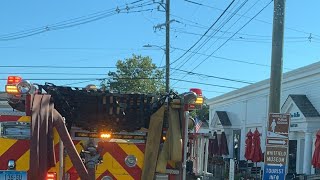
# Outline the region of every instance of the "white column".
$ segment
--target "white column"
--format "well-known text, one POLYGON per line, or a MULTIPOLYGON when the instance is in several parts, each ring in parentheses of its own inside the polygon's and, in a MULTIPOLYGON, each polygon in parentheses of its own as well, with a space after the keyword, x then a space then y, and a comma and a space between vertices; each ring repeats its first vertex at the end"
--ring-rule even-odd
POLYGON ((197 174, 198 174, 198 152, 199 142, 198 137, 195 137, 195 141, 194 154, 194 164, 193 162, 194 166, 194 173, 197 174))
POLYGON ((307 175, 310 175, 311 173, 311 167, 312 151, 312 133, 308 132, 305 132, 305 139, 304 154, 303 169, 303 173, 307 175))
POLYGON ((197 137, 197 153, 196 157, 197 167, 196 174, 199 174, 200 172, 201 167, 200 166, 200 160, 201 152, 200 154, 201 141, 200 137, 197 137))
POLYGON ((200 171, 201 176, 202 175, 204 170, 204 162, 203 164, 204 158, 204 137, 200 137, 200 146, 199 153, 199 157, 200 169, 199 167, 200 171))
POLYGON ((245 125, 243 125, 243 128, 241 130, 241 136, 239 142, 240 140, 239 149, 240 157, 239 157, 240 159, 238 160, 245 160, 244 153, 245 155, 245 144, 246 146, 245 142, 246 138, 246 134, 247 134, 245 125))
POLYGON ((304 158, 302 158, 303 154, 301 152, 302 149, 301 148, 305 146, 302 146, 301 140, 298 136, 297 143, 297 150, 296 154, 297 152, 296 159, 296 171, 299 175, 300 174, 302 173, 301 169, 302 170, 301 162, 303 161, 300 161, 304 158))
MULTIPOLYGON (((315 136, 316 138, 316 133, 313 133, 312 138, 313 136, 312 141, 312 155, 313 155, 315 148, 315 143, 316 139, 315 136)), ((312 166, 311 170, 311 174, 315 174, 315 168, 312 166)))
POLYGON ((208 155, 209 151, 208 153, 209 138, 207 136, 205 139, 205 151, 204 166, 204 173, 207 174, 208 166, 208 155))

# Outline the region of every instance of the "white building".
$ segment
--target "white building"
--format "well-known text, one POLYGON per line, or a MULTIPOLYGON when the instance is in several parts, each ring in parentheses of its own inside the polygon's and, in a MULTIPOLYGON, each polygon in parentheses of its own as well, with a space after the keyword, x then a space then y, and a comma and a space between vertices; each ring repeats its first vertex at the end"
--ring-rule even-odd
MULTIPOLYGON (((289 72, 283 75, 283 79, 281 99, 281 113, 291 113, 291 120, 289 138, 289 162, 287 167, 289 172, 312 174, 316 171, 311 167, 311 161, 314 148, 315 136, 316 132, 320 129, 320 62, 312 64, 289 72)), ((228 137, 230 156, 233 157, 237 156, 240 160, 244 160, 246 134, 250 128, 253 132, 256 128, 262 133, 261 142, 262 152, 265 152, 265 145, 266 127, 268 114, 269 92, 269 80, 265 80, 208 100, 207 102, 210 107, 209 111, 210 129, 213 131, 225 131, 228 137), (235 137, 239 138, 240 150, 238 153, 233 152, 234 142, 235 137)))

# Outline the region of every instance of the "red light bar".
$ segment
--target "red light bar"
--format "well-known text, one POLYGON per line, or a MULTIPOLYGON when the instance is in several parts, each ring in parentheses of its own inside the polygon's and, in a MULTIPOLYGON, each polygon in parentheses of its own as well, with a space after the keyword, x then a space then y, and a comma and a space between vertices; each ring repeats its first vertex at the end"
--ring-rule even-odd
POLYGON ((202 90, 198 88, 191 88, 190 91, 196 93, 198 97, 199 96, 202 96, 202 90))
POLYGON ((7 80, 7 84, 19 84, 17 83, 21 82, 22 78, 18 76, 9 76, 7 80))

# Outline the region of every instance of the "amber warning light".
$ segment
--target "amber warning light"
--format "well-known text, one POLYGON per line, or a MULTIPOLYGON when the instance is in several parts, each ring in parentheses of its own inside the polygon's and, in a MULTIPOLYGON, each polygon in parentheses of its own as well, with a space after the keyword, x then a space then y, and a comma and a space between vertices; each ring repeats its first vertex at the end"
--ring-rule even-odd
POLYGON ((203 101, 202 90, 198 88, 191 88, 190 91, 196 93, 197 95, 196 102, 195 100, 195 105, 201 105, 199 106, 203 105, 203 101))
POLYGON ((109 133, 101 133, 100 136, 100 138, 107 138, 105 139, 111 138, 111 134, 109 133))
POLYGON ((7 85, 6 83, 5 89, 8 94, 18 94, 20 93, 18 88, 17 85, 18 84, 22 81, 22 78, 18 76, 9 76, 7 80, 7 85))
POLYGON ((57 174, 54 172, 49 172, 48 171, 46 180, 56 180, 57 178, 57 174))

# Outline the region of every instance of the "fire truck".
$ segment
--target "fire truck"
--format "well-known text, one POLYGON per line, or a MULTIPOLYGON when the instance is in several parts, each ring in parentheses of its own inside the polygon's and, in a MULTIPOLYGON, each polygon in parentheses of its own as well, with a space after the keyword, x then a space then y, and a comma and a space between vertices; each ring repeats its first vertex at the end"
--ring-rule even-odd
POLYGON ((173 180, 186 178, 186 171, 188 131, 195 123, 190 120, 188 112, 202 104, 202 93, 200 89, 184 93, 180 95, 173 93, 162 95, 111 92, 98 89, 92 85, 85 88, 75 88, 55 85, 50 83, 45 83, 44 85, 34 84, 18 76, 9 76, 5 89, 8 96, 8 103, 12 108, 11 112, 0 112, 0 180, 7 180, 75 180, 79 179, 90 180, 98 179, 107 180, 121 180, 140 179, 144 180, 161 179, 173 180))

